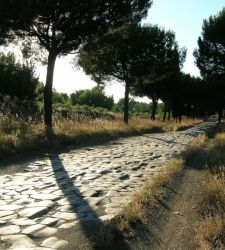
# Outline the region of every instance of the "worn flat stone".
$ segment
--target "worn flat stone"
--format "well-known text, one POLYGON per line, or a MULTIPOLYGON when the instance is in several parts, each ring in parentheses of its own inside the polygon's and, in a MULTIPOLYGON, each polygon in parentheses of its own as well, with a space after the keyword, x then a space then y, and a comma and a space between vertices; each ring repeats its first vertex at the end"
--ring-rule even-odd
POLYGON ((32 249, 36 247, 36 245, 33 240, 28 237, 29 236, 23 235, 18 234, 16 235, 12 235, 2 236, 1 239, 4 243, 9 243, 11 245, 10 249, 19 249, 24 250, 32 248, 32 249))
POLYGON ((35 225, 33 225, 28 227, 23 230, 22 231, 23 234, 32 236, 33 234, 34 233, 43 229, 47 227, 45 225, 37 224, 35 225))
POLYGON ((19 214, 21 217, 25 217, 30 219, 34 219, 35 218, 40 217, 48 212, 48 208, 46 207, 30 207, 32 208, 27 208, 19 212, 19 214))
POLYGON ((57 218, 52 218, 48 217, 50 218, 45 218, 42 222, 41 220, 41 224, 49 226, 54 226, 52 225, 58 224, 56 223, 60 220, 57 218))
POLYGON ((16 219, 17 218, 17 214, 13 214, 8 216, 3 217, 4 220, 9 221, 13 219, 16 219))
POLYGON ((5 226, 0 228, 0 235, 12 235, 20 233, 20 231, 21 231, 19 226, 15 225, 11 225, 9 226, 5 226))
POLYGON ((80 205, 81 203, 80 198, 76 197, 71 197, 73 198, 68 199, 70 198, 64 198, 57 201, 57 204, 61 206, 68 205, 80 205))
POLYGON ((3 205, 5 206, 0 206, 0 211, 12 211, 17 210, 21 208, 21 206, 17 205, 3 205))
POLYGON ((64 223, 58 227, 60 228, 58 229, 70 229, 77 225, 79 222, 80 221, 74 221, 76 222, 64 223))
POLYGON ((39 200, 47 200, 54 201, 60 198, 59 197, 58 195, 48 194, 44 194, 44 193, 42 194, 33 194, 32 193, 31 198, 39 200))
POLYGON ((94 190, 87 190, 89 191, 85 191, 81 193, 82 196, 87 197, 95 197, 97 194, 98 193, 94 190))
POLYGON ((59 214, 55 215, 56 217, 67 221, 76 220, 85 216, 84 215, 83 213, 73 213, 63 212, 61 213, 57 213, 59 214))
POLYGON ((121 196, 119 192, 112 190, 110 191, 106 194, 106 196, 113 197, 117 197, 121 196))
POLYGON ((57 229, 55 228, 47 227, 45 228, 44 228, 38 231, 32 233, 32 237, 36 238, 40 238, 49 237, 57 233, 57 229))
POLYGON ((14 225, 23 226, 27 226, 36 224, 37 223, 33 220, 32 220, 25 218, 22 218, 18 219, 13 219, 9 222, 12 223, 14 225))
POLYGON ((48 200, 44 200, 44 201, 37 202, 33 202, 27 205, 27 207, 42 207, 51 208, 56 204, 52 201, 48 200))
POLYGON ((54 248, 52 249, 57 249, 62 247, 66 247, 68 244, 68 242, 64 240, 59 240, 59 239, 55 237, 51 237, 47 239, 42 242, 41 246, 45 247, 54 248))
POLYGON ((3 218, 10 215, 13 215, 15 213, 12 211, 0 211, 0 218, 3 218))
POLYGON ((23 234, 28 235, 35 238, 48 237, 56 233, 57 231, 57 229, 48 227, 46 225, 36 224, 38 225, 34 225, 27 228, 22 231, 23 234))

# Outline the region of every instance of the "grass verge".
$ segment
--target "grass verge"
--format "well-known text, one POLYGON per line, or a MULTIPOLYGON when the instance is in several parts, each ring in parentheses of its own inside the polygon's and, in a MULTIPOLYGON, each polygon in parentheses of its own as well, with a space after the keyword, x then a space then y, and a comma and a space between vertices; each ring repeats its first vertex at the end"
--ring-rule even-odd
POLYGON ((202 219, 197 230, 197 238, 199 245, 199 249, 204 250, 220 250, 225 249, 225 153, 225 133, 217 133, 215 138, 210 141, 208 147, 206 151, 206 159, 207 167, 204 178, 203 187, 203 191, 202 198, 200 206, 200 210, 202 217, 202 219))
POLYGON ((54 119, 54 134, 50 140, 46 137, 43 124, 39 122, 27 122, 15 117, 7 117, 0 114, 0 160, 11 155, 35 152, 40 149, 42 150, 50 148, 55 148, 61 145, 67 145, 72 144, 79 145, 85 143, 87 144, 95 141, 114 138, 118 136, 126 136, 144 133, 160 132, 184 129, 201 122, 200 120, 193 121, 187 119, 178 124, 173 121, 171 121, 164 123, 160 121, 153 122, 148 119, 133 117, 130 120, 129 125, 125 125, 121 118, 117 117, 114 119, 93 119, 89 118, 75 119, 68 119, 58 118, 54 119))

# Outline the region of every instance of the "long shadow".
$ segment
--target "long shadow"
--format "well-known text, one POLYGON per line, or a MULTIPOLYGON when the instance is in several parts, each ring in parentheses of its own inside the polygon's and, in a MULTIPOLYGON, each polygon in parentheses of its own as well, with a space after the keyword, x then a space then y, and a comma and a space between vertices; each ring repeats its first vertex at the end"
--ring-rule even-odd
MULTIPOLYGON (((99 246, 99 239, 94 235, 95 231, 100 229, 103 230, 106 226, 99 218, 97 214, 90 205, 87 200, 85 200, 78 188, 74 184, 75 181, 70 177, 67 171, 62 162, 57 154, 53 155, 49 155, 49 157, 55 177, 57 183, 59 187, 63 193, 65 198, 69 201, 70 205, 70 211, 78 216, 79 223, 81 227, 83 233, 86 238, 92 242, 96 249, 102 249, 99 246), (78 210, 81 205, 84 212, 85 210, 89 217, 82 217, 82 212, 78 210)), ((122 236, 117 235, 119 239, 119 243, 120 249, 129 250, 129 246, 123 241, 122 236)))

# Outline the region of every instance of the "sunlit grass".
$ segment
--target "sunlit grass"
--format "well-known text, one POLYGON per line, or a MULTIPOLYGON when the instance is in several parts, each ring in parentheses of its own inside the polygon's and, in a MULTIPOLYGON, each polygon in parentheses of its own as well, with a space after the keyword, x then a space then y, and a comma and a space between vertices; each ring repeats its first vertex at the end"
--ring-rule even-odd
POLYGON ((142 188, 134 195, 130 203, 124 206, 123 210, 122 215, 118 220, 116 225, 118 231, 122 232, 125 230, 129 230, 133 223, 140 222, 146 224, 150 213, 152 207, 157 204, 159 199, 163 198, 163 197, 167 191, 166 186, 172 182, 173 178, 177 173, 181 171, 184 166, 184 161, 181 159, 172 159, 165 167, 163 171, 158 173, 152 178, 144 184, 142 188))
POLYGON ((0 115, 0 158, 19 152, 25 152, 39 149, 45 147, 54 147, 61 144, 75 144, 80 143, 83 141, 88 142, 89 139, 95 140, 97 137, 101 138, 120 135, 130 135, 142 133, 160 132, 177 130, 192 126, 200 121, 185 120, 181 123, 176 123, 172 121, 164 123, 160 121, 153 122, 148 119, 133 117, 130 120, 129 125, 127 125, 123 122, 122 117, 118 116, 114 119, 94 119, 86 118, 69 120, 58 117, 53 120, 54 134, 50 141, 45 135, 45 130, 42 122, 24 121, 17 117, 13 117, 0 115))
POLYGON ((188 145, 184 152, 182 152, 182 156, 185 160, 185 161, 187 164, 193 160, 193 156, 194 157, 201 152, 203 147, 205 144, 207 139, 206 135, 202 134, 204 135, 200 135, 194 140, 193 144, 192 142, 189 146, 188 145))
POLYGON ((197 237, 199 244, 199 249, 203 250, 220 249, 225 249, 225 158, 224 154, 225 150, 225 133, 218 133, 209 143, 208 148, 206 151, 206 157, 207 169, 204 177, 202 197, 200 207, 200 211, 202 215, 202 220, 197 231, 197 237))

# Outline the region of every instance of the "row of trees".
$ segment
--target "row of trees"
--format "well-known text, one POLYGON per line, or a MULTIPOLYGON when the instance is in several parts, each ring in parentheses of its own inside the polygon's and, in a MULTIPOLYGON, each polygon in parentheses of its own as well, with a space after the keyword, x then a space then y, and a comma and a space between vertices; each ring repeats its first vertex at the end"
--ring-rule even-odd
POLYGON ((128 124, 129 104, 129 95, 132 88, 135 89, 142 85, 147 86, 143 93, 154 100, 148 92, 153 84, 158 81, 168 78, 169 76, 179 72, 185 59, 186 51, 185 49, 180 49, 175 39, 174 33, 170 31, 166 31, 158 26, 146 25, 144 26, 132 23, 110 31, 103 36, 97 37, 83 47, 79 52, 79 58, 77 64, 83 68, 87 74, 91 75, 94 80, 100 84, 104 84, 112 80, 117 80, 125 84, 124 109, 124 122, 128 124))
MULTIPOLYGON (((8 0, 1 0, 0 5, 0 44, 7 44, 13 40, 21 45, 25 57, 33 56, 37 59, 47 63, 47 70, 46 83, 44 87, 44 104, 45 114, 44 119, 47 130, 52 132, 52 102, 53 98, 52 91, 53 75, 56 58, 72 52, 77 52, 76 65, 83 68, 98 84, 102 85, 114 79, 125 84, 124 109, 124 121, 128 124, 129 104, 129 93, 141 96, 147 96, 152 99, 153 104, 152 113, 152 119, 155 120, 155 112, 160 98, 165 104, 164 117, 172 112, 173 117, 180 120, 183 113, 192 114, 210 113, 217 111, 221 120, 224 104, 224 93, 223 89, 225 76, 225 36, 224 32, 225 16, 225 10, 203 22, 203 34, 199 41, 199 48, 195 51, 196 63, 201 72, 202 79, 194 78, 180 72, 185 59, 186 49, 180 49, 176 41, 174 33, 152 25, 139 25, 140 20, 146 16, 152 1, 148 0, 116 1, 97 1, 89 0, 85 1, 71 0, 47 0, 43 2, 36 0, 8 0)), ((79 95, 88 96, 87 91, 79 95)), ((79 102, 79 98, 74 98, 74 102, 79 102)))
POLYGON ((194 55, 196 59, 196 64, 200 70, 202 78, 196 78, 181 72, 182 65, 185 59, 186 51, 178 47, 173 33, 167 32, 156 26, 142 26, 134 24, 124 26, 108 33, 103 37, 94 40, 80 50, 78 64, 95 80, 102 83, 114 79, 121 81, 125 83, 124 115, 124 121, 128 124, 128 103, 130 90, 135 95, 149 97, 152 101, 152 112, 151 117, 154 121, 159 99, 164 102, 164 121, 168 112, 169 119, 171 113, 174 118, 180 121, 183 114, 194 117, 198 115, 211 115, 217 112, 219 122, 221 121, 225 104, 225 9, 216 15, 211 17, 203 22, 203 28, 202 36, 198 41, 199 48, 195 50, 194 55))

